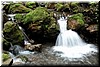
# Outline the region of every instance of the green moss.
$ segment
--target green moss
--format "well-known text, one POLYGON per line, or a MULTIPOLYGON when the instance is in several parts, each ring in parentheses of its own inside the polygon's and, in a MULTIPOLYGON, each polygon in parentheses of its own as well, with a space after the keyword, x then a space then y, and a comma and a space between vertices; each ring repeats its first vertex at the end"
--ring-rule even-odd
POLYGON ((64 6, 60 3, 56 3, 58 4, 55 4, 55 9, 56 7, 57 11, 60 11, 63 7, 64 6))
POLYGON ((68 3, 63 6, 66 8, 70 8, 69 3, 68 3))
POLYGON ((73 19, 78 21, 76 22, 80 22, 78 23, 82 25, 84 24, 83 14, 82 13, 79 13, 75 14, 71 17, 68 18, 71 19, 72 20, 73 19))
POLYGON ((10 58, 9 54, 4 53, 2 54, 3 60, 4 61, 10 58))
POLYGON ((42 7, 37 7, 35 10, 30 12, 24 16, 23 21, 24 24, 34 22, 41 20, 45 20, 49 15, 46 9, 42 7))
POLYGON ((21 4, 15 3, 17 4, 14 4, 10 5, 9 12, 10 13, 26 13, 32 11, 32 10, 26 7, 21 4))
POLYGON ((26 1, 25 6, 32 9, 36 7, 36 3, 34 2, 27 2, 26 1))
POLYGON ((9 45, 9 43, 6 39, 3 38, 3 45, 7 45, 5 46, 9 45))
POLYGON ((9 32, 15 27, 14 23, 13 23, 10 21, 9 21, 4 24, 4 28, 3 31, 5 32, 9 32))
POLYGON ((78 7, 78 2, 71 2, 70 6, 71 4, 71 7, 78 7))
POLYGON ((17 22, 21 22, 23 18, 23 15, 21 14, 17 14, 16 13, 15 18, 17 21, 17 22))
POLYGON ((15 23, 9 21, 5 23, 4 26, 3 33, 5 37, 4 37, 7 41, 12 43, 13 45, 16 44, 23 45, 24 36, 22 32, 15 23))

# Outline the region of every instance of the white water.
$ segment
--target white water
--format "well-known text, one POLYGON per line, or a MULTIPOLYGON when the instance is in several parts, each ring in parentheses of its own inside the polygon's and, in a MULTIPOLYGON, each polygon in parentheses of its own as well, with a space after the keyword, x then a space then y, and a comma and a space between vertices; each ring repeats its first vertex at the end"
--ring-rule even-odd
POLYGON ((97 47, 93 45, 95 44, 88 44, 82 40, 80 36, 74 31, 70 30, 67 30, 67 19, 66 21, 63 17, 61 18, 57 21, 58 23, 60 28, 60 32, 58 36, 54 47, 53 48, 54 52, 60 52, 62 53, 58 53, 56 54, 61 56, 61 57, 76 58, 81 58, 85 56, 87 54, 91 54, 95 52, 98 52, 97 48, 95 48, 97 47))
POLYGON ((11 17, 9 19, 13 20, 11 21, 17 24, 19 28, 22 32, 25 38, 24 42, 25 44, 23 45, 27 45, 32 43, 29 43, 29 39, 30 40, 24 31, 25 30, 14 21, 15 19, 14 18, 16 14, 9 14, 6 16, 11 17))
POLYGON ((22 58, 18 58, 15 56, 10 52, 9 53, 9 54, 13 60, 13 63, 19 62, 24 63, 26 63, 20 59, 22 58))
POLYGON ((18 53, 20 54, 16 56, 10 52, 9 53, 9 54, 13 60, 13 63, 20 62, 20 63, 24 63, 26 62, 21 60, 23 59, 19 58, 18 57, 18 56, 23 55, 34 54, 34 52, 26 51, 22 51, 18 53))
MULTIPOLYGON (((10 52, 9 53, 9 54, 13 60, 13 63, 17 62, 26 63, 20 59, 22 58, 16 58, 20 55, 24 55, 33 54, 35 53, 27 50, 24 51, 20 51, 18 55, 16 56, 10 52)), ((31 42, 30 44, 28 40, 30 39, 28 37, 23 30, 23 28, 17 24, 19 28, 23 33, 25 37, 24 44, 24 45, 28 45, 31 44, 31 42)), ((9 19, 11 18, 12 22, 16 22, 14 21, 15 19, 14 18, 16 14, 8 14, 7 16, 11 17, 9 19)))

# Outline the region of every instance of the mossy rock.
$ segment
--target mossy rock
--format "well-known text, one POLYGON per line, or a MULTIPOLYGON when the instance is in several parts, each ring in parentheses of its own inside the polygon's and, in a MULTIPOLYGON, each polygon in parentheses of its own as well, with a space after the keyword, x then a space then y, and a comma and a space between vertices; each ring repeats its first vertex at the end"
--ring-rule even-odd
POLYGON ((82 13, 76 13, 78 14, 74 14, 70 17, 68 17, 68 28, 71 29, 78 29, 82 26, 84 25, 84 17, 82 13))
POLYGON ((5 32, 9 32, 15 27, 14 23, 13 23, 10 21, 9 21, 4 24, 4 28, 3 31, 5 32))
POLYGON ((57 11, 61 11, 63 8, 64 7, 63 4, 59 3, 58 3, 54 5, 56 6, 55 7, 57 11))
POLYGON ((41 7, 37 7, 35 10, 30 12, 24 16, 23 20, 23 24, 27 24, 28 22, 28 24, 36 22, 42 20, 43 21, 47 19, 49 15, 46 8, 41 7))
POLYGON ((28 33, 30 37, 31 39, 31 37, 34 38, 34 39, 39 37, 40 38, 46 37, 50 38, 52 34, 53 35, 54 34, 55 35, 57 30, 56 27, 57 27, 56 24, 57 26, 55 18, 53 17, 53 13, 48 11, 46 8, 42 7, 37 7, 34 11, 30 12, 24 16, 22 23, 23 21, 23 26, 24 24, 27 28, 25 29, 29 30, 30 33, 28 33))
POLYGON ((21 14, 17 14, 16 13, 15 18, 17 21, 17 23, 21 23, 23 19, 23 15, 21 14))
POLYGON ((11 4, 8 12, 11 13, 27 13, 33 10, 29 8, 28 8, 21 4, 17 3, 15 4, 11 4))
POLYGON ((36 2, 33 2, 29 1, 25 3, 25 6, 28 8, 32 9, 36 8, 36 2))
POLYGON ((2 60, 5 61, 10 58, 10 55, 6 53, 3 53, 2 56, 2 60))
POLYGON ((79 3, 77 2, 71 2, 70 4, 71 8, 79 7, 78 6, 79 3))
MULTIPOLYGON (((24 36, 22 32, 15 23, 14 23, 10 21, 9 21, 5 23, 4 26, 3 31, 4 39, 6 39, 9 43, 10 41, 13 45, 16 44, 21 45, 22 46, 24 42, 24 36)), ((5 47, 4 44, 3 47, 5 47)), ((9 46, 10 46, 10 45, 9 44, 9 46)))
POLYGON ((79 13, 75 14, 70 17, 69 16, 69 20, 73 20, 71 19, 76 20, 77 20, 78 23, 82 25, 84 24, 84 17, 82 13, 79 13))

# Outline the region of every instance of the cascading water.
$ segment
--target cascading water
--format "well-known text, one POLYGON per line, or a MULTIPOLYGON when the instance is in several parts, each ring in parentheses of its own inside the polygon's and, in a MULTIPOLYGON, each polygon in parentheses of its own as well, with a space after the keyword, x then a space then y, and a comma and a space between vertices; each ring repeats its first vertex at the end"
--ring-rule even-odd
MULTIPOLYGON (((13 60, 13 63, 17 62, 26 63, 20 59, 22 58, 16 58, 21 55, 33 54, 35 53, 27 50, 24 50, 21 46, 17 45, 14 45, 14 47, 11 43, 11 46, 9 50, 10 51, 9 54, 13 60)), ((23 30, 23 28, 16 23, 20 30, 21 30, 25 37, 25 42, 24 40, 25 44, 25 45, 32 44, 29 42, 29 38, 28 37, 23 30)), ((14 18, 15 14, 14 14, 7 15, 11 18, 8 18, 12 20, 12 22, 16 22, 14 21, 15 19, 14 18)))
MULTIPOLYGON (((29 42, 30 40, 24 31, 23 28, 16 23, 19 28, 22 32, 25 38, 25 42, 24 40, 25 44, 32 44, 29 42)), ((14 22, 15 24, 15 19, 14 18, 16 14, 8 14, 10 15, 6 15, 10 17, 9 19, 11 19, 13 23, 14 22)))
POLYGON ((21 59, 16 57, 15 55, 10 52, 9 53, 9 54, 13 60, 13 63, 19 62, 24 63, 25 63, 25 62, 21 60, 21 59))
POLYGON ((64 17, 62 17, 58 20, 57 21, 58 23, 60 28, 60 32, 57 38, 55 45, 52 49, 53 49, 54 53, 56 52, 60 52, 55 54, 62 56, 60 57, 74 58, 80 58, 85 57, 86 54, 90 54, 94 52, 98 52, 97 48, 95 48, 97 47, 93 45, 95 44, 88 44, 82 40, 80 36, 74 31, 70 30, 67 30, 67 21, 68 20, 64 19, 64 17))

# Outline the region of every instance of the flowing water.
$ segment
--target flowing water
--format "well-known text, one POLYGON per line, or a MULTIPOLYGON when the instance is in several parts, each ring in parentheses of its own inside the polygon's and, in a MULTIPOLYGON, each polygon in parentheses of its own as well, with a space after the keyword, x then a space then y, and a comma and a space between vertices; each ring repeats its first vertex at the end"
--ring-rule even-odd
MULTIPOLYGON (((18 45, 14 45, 14 47, 11 43, 11 46, 9 50, 12 52, 9 52, 9 54, 13 60, 13 63, 19 62, 22 63, 26 63, 20 59, 22 58, 18 58, 18 56, 32 54, 33 54, 35 53, 27 50, 23 50, 25 49, 23 48, 22 47, 18 45)), ((32 43, 29 42, 29 39, 25 32, 24 32, 23 28, 16 23, 19 28, 22 32, 25 38, 24 42, 26 46, 27 45, 32 43)), ((11 17, 9 19, 13 20, 11 21, 15 23, 15 18, 14 20, 15 14, 10 14, 7 16, 11 17)))
POLYGON ((88 44, 84 41, 83 41, 79 35, 74 31, 70 30, 67 30, 67 20, 62 17, 58 20, 57 21, 58 23, 60 28, 60 32, 58 36, 56 41, 55 46, 52 47, 54 54, 55 52, 57 56, 66 57, 71 59, 76 58, 84 58, 87 54, 90 55, 96 52, 98 52, 97 48, 95 48, 97 47, 93 45, 95 44, 88 44))
POLYGON ((12 21, 12 22, 16 23, 17 24, 17 25, 22 32, 25 38, 25 41, 24 41, 26 45, 28 43, 29 45, 30 41, 29 43, 30 40, 24 31, 24 29, 19 25, 18 25, 19 24, 15 22, 15 19, 14 18, 16 14, 9 14, 6 16, 10 17, 9 20, 11 19, 12 21), (26 42, 27 40, 27 43, 26 42))
MULTIPOLYGON (((18 55, 28 55, 26 56, 30 58, 28 59, 32 59, 32 62, 30 63, 38 65, 39 64, 51 64, 49 63, 56 64, 61 64, 59 63, 64 64, 69 64, 73 63, 71 64, 75 63, 72 61, 79 61, 81 62, 82 60, 82 63, 79 64, 82 64, 86 62, 88 64, 90 64, 93 62, 91 60, 93 59, 93 57, 90 61, 89 59, 88 61, 89 58, 87 57, 90 56, 92 54, 94 54, 98 52, 97 47, 93 44, 88 44, 82 40, 80 36, 74 31, 70 30, 67 30, 67 20, 63 19, 65 18, 60 18, 58 21, 58 22, 60 28, 60 32, 58 36, 56 41, 55 46, 47 48, 44 48, 44 52, 43 50, 41 54, 40 52, 38 56, 38 54, 34 54, 34 52, 26 51, 19 51, 19 54, 16 56, 13 54, 9 52, 10 56, 14 59, 14 62, 13 63, 17 62, 26 63, 23 61, 19 58, 18 59, 18 55), (60 60, 59 58, 60 56, 60 60), (89 62, 91 61, 91 63, 89 62)), ((25 40, 25 43, 29 43, 29 42, 25 40)), ((93 64, 95 62, 94 60, 93 64)), ((75 62, 76 64, 78 63, 76 62, 75 62)))
MULTIPOLYGON (((12 49, 13 53, 11 52, 9 52, 10 57, 13 59, 13 63, 17 63, 18 62, 24 64, 26 62, 24 61, 19 57, 22 56, 23 56, 31 54, 33 55, 35 53, 27 50, 23 50, 23 48, 17 47, 16 48, 15 47, 13 51, 12 49), (14 53, 18 52, 17 53, 17 54, 14 53)), ((14 46, 18 46, 19 45, 14 45, 14 46)), ((11 47, 13 50, 13 46, 11 47)))

